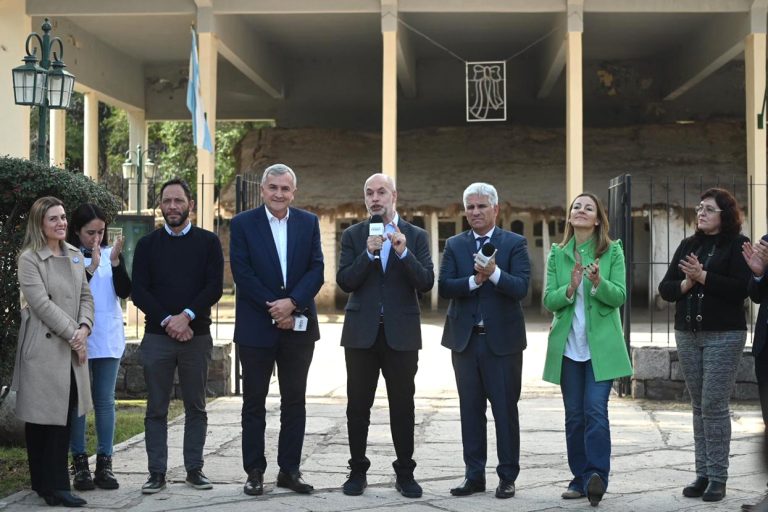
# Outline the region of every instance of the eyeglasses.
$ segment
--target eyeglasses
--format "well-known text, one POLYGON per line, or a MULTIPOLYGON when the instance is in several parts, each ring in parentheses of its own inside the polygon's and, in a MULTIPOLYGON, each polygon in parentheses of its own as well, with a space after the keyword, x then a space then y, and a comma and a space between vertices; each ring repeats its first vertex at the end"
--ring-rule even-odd
POLYGON ((699 214, 704 213, 704 212, 708 215, 712 215, 716 213, 722 212, 723 210, 712 207, 713 206, 699 204, 695 209, 696 213, 699 214))

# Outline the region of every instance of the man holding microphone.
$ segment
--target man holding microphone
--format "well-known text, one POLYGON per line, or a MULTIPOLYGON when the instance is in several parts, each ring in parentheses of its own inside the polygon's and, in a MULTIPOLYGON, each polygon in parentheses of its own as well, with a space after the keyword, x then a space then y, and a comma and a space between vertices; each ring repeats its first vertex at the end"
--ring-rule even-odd
POLYGON ((367 485, 366 473, 371 463, 366 456, 367 439, 370 416, 380 372, 385 378, 390 410, 390 425, 397 458, 393 463, 396 475, 396 488, 404 497, 421 498, 422 490, 414 478, 414 380, 418 364, 418 351, 421 347, 419 294, 429 291, 435 282, 427 232, 401 219, 395 209, 397 193, 393 179, 383 174, 373 174, 364 183, 364 200, 371 219, 351 226, 343 232, 337 284, 350 295, 346 307, 341 343, 344 347, 347 372, 347 414, 350 451, 349 477, 342 487, 345 495, 361 495, 367 485))
POLYGON ((496 430, 499 482, 494 496, 503 499, 515 496, 515 481, 519 473, 520 438, 517 403, 520 397, 523 354, 526 344, 525 325, 520 301, 526 296, 529 284, 530 264, 525 238, 495 225, 499 211, 497 190, 491 185, 486 183, 473 183, 466 188, 463 195, 466 217, 471 229, 447 240, 439 274, 439 295, 450 300, 441 344, 452 350, 452 360, 459 394, 465 476, 464 482, 450 491, 453 496, 463 496, 485 491, 485 469, 487 457, 486 400, 490 401, 496 430))

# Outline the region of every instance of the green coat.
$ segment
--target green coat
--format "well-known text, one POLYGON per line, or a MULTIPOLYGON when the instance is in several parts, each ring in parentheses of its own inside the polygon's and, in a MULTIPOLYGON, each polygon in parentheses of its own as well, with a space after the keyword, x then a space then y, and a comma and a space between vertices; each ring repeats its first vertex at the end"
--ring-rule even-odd
MULTIPOLYGON (((591 295, 592 283, 587 279, 583 279, 585 316, 588 342, 595 379, 601 381, 632 375, 632 369, 623 336, 619 308, 626 301, 625 266, 621 241, 614 241, 599 260, 600 283, 595 294, 591 295)), ((547 263, 547 280, 543 300, 544 306, 555 315, 550 330, 543 379, 549 383, 560 384, 562 359, 575 308, 575 299, 572 303, 566 296, 566 291, 571 279, 571 273, 576 261, 573 256, 575 241, 573 237, 564 248, 553 244, 547 263)), ((579 247, 582 255, 582 264, 585 266, 594 261, 594 242, 590 240, 579 247)))

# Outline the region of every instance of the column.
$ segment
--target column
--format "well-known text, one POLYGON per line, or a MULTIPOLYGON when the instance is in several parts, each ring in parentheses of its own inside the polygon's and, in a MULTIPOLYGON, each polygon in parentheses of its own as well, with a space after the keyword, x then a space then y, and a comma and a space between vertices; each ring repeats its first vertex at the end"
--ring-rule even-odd
POLYGON ((15 157, 29 159, 30 155, 30 107, 20 106, 15 104, 10 70, 23 64, 22 59, 26 54, 24 46, 28 34, 32 31, 31 18, 26 15, 25 0, 2 0, 0 4, 0 49, 0 69, 4 70, 0 85, 0 145, 0 155, 9 155, 15 157))
POLYGON ((96 92, 84 92, 84 124, 83 153, 84 157, 83 170, 85 175, 94 181, 98 181, 99 176, 98 161, 98 133, 99 129, 98 122, 98 109, 99 101, 96 92))
MULTIPOLYGON (((433 266, 435 270, 435 275, 437 275, 440 264, 439 239, 439 220, 437 212, 432 212, 429 217, 430 250, 433 266)), ((431 310, 435 312, 438 308, 438 302, 439 298, 437 282, 431 291, 431 310)))
POLYGON ((583 88, 582 71, 583 57, 582 52, 583 8, 584 0, 567 0, 567 27, 565 44, 566 50, 566 205, 583 190, 583 88))
POLYGON ((50 143, 49 164, 53 167, 65 167, 66 131, 66 110, 62 109, 50 109, 49 134, 50 143))
POLYGON ((768 187, 766 179, 766 128, 758 129, 757 124, 757 114, 761 111, 766 85, 766 32, 749 34, 745 39, 745 79, 746 107, 745 120, 747 136, 747 165, 748 179, 753 185, 749 195, 749 211, 751 220, 750 225, 751 229, 750 238, 755 241, 768 232, 766 217, 766 188, 768 187))
POLYGON ((398 27, 397 16, 397 0, 382 0, 383 67, 382 72, 383 77, 382 88, 382 168, 381 172, 393 178, 396 183, 397 143, 397 31, 398 27))
POLYGON ((197 149, 197 195, 196 206, 198 227, 212 231, 214 230, 214 198, 215 164, 216 99, 217 89, 216 85, 217 71, 217 51, 215 35, 211 32, 198 32, 199 58, 199 68, 202 100, 206 114, 212 142, 214 146, 214 152, 209 152, 201 149, 197 149))
POLYGON ((569 31, 566 36, 566 157, 566 205, 583 190, 583 113, 582 80, 582 32, 569 31))
MULTIPOLYGON (((131 159, 136 163, 137 157, 135 153, 137 145, 141 145, 144 150, 147 146, 147 127, 145 117, 145 111, 128 111, 127 115, 129 126, 129 148, 132 154, 131 159)), ((130 180, 124 180, 124 184, 127 188, 128 194, 128 212, 134 215, 137 209, 137 201, 141 200, 139 209, 143 210, 147 205, 147 181, 143 177, 140 187, 137 187, 137 176, 130 180), (140 188, 140 193, 137 189, 140 188)), ((157 205, 150 205, 151 208, 157 205)))

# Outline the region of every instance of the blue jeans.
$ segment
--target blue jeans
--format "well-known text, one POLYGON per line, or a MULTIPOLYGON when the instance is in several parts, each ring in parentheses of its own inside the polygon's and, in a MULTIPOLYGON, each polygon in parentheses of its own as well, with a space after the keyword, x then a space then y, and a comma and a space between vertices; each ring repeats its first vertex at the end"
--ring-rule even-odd
POLYGON ((565 410, 565 423, 568 461, 573 477, 568 489, 578 490, 586 494, 586 485, 591 475, 598 473, 607 489, 610 466, 611 442, 608 414, 608 401, 612 386, 612 380, 595 381, 591 361, 579 362, 563 357, 561 380, 561 389, 565 410))
MULTIPOLYGON (((113 445, 115 425, 115 388, 120 362, 120 358, 95 358, 88 361, 91 379, 91 390, 94 407, 97 439, 97 454, 111 456, 113 452, 113 445)), ((86 454, 85 432, 86 428, 86 416, 77 416, 74 412, 70 434, 70 450, 73 455, 86 454)))

